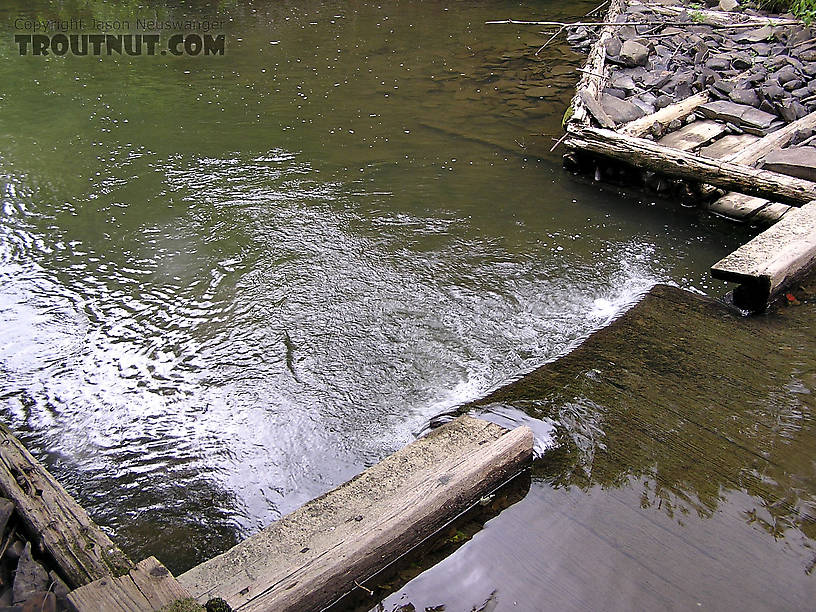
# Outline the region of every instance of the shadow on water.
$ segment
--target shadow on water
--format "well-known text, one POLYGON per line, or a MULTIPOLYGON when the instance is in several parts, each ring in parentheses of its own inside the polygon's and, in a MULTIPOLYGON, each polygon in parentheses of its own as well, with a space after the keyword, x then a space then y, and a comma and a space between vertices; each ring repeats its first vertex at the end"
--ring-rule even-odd
POLYGON ((540 453, 533 466, 533 482, 526 498, 492 521, 457 552, 383 601, 379 610, 438 609, 458 610, 489 609, 677 609, 693 607, 724 609, 810 609, 816 590, 813 574, 816 563, 816 479, 812 451, 816 442, 816 299, 816 284, 803 288, 803 303, 760 317, 743 319, 718 302, 659 285, 618 321, 596 333, 573 352, 461 409, 506 425, 534 423, 540 453))

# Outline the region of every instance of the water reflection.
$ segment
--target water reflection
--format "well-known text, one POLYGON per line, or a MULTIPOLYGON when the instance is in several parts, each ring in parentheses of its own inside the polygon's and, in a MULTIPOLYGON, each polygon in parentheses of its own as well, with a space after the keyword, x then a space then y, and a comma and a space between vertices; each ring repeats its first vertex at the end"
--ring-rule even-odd
POLYGON ((816 439, 814 301, 760 319, 741 319, 714 302, 698 302, 669 287, 655 287, 641 304, 568 355, 471 405, 474 411, 515 416, 516 421, 542 420, 537 436, 548 448, 534 464, 531 494, 491 522, 460 550, 383 602, 382 609, 393 610, 409 602, 417 608, 445 605, 447 609, 477 609, 490 599, 498 609, 644 609, 689 607, 771 609, 809 609, 816 590, 812 575, 814 564, 816 474, 809 450, 816 439))
MULTIPOLYGON (((430 416, 474 398, 568 350, 660 280, 708 289, 707 266, 743 239, 696 214, 602 190, 563 174, 558 157, 534 158, 529 135, 557 132, 580 58, 557 44, 534 57, 540 34, 482 25, 502 11, 540 18, 540 3, 466 3, 453 11, 438 3, 410 2, 394 6, 311 2, 218 8, 230 14, 228 52, 223 58, 17 58, 0 66, 7 92, 0 117, 2 197, 0 232, 0 371, 5 418, 127 552, 138 559, 154 553, 178 573, 349 477, 410 440, 430 416), (528 90, 544 78, 553 95, 528 90)), ((62 10, 82 13, 96 8, 13 2, 0 9, 1 17, 62 10)), ((114 3, 111 18, 140 8, 114 3)), ((549 7, 554 17, 589 9, 549 7)), ((11 31, 0 42, 11 57, 11 31)), ((173 4, 159 12, 187 14, 173 4)), ((193 14, 213 10, 193 3, 193 14)))

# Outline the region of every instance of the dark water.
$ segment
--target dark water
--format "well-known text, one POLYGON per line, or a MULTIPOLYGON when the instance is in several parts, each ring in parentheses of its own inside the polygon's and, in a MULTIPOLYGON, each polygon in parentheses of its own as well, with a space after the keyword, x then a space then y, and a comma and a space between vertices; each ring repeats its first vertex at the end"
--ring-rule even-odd
POLYGON ((503 17, 561 19, 579 17, 597 4, 532 2, 170 3, 149 10, 134 2, 13 2, 0 7, 0 175, 3 187, 0 233, 0 381, 3 417, 133 559, 154 554, 176 572, 201 562, 411 440, 431 416, 482 394, 565 352, 661 280, 717 296, 724 287, 707 279, 707 267, 745 240, 747 232, 671 204, 594 185, 562 171, 558 154, 549 154, 582 59, 559 42, 534 55, 547 36, 528 26, 486 26, 484 21, 503 17), (12 40, 17 16, 66 19, 225 18, 226 46, 224 57, 20 57, 12 40), (531 99, 524 88, 544 85, 552 95, 531 99))
POLYGON ((487 521, 484 527, 453 534, 469 540, 433 567, 404 584, 394 580, 395 591, 374 610, 493 610, 811 610, 816 592, 816 468, 812 455, 816 437, 816 282, 810 282, 802 302, 766 316, 746 320, 720 306, 666 286, 655 287, 645 299, 611 326, 592 336, 574 352, 469 406, 470 412, 505 424, 533 423, 541 448, 523 499, 487 521))

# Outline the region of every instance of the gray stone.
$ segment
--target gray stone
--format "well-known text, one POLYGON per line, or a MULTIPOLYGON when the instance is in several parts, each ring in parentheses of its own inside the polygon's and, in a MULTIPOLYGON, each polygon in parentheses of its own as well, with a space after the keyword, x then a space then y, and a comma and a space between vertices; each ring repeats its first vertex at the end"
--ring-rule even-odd
POLYGON ((733 82, 727 81, 722 80, 724 79, 717 79, 711 84, 714 88, 728 95, 733 90, 735 86, 733 82))
POLYGON ((790 145, 792 147, 797 145, 801 143, 810 138, 813 134, 813 130, 807 128, 805 129, 799 129, 795 130, 791 138, 790 145))
POLYGON ((768 128, 776 118, 772 115, 747 105, 743 105, 728 101, 721 100, 719 101, 710 102, 699 107, 699 112, 705 117, 733 123, 742 127, 746 126, 763 129, 768 128))
POLYGON ((633 104, 639 108, 646 114, 652 114, 656 110, 654 105, 647 102, 639 98, 635 97, 630 100, 629 101, 633 104))
POLYGON ((758 108, 761 102, 760 98, 753 89, 735 89, 730 92, 729 97, 731 100, 738 104, 743 104, 758 108))
POLYGON ((621 48, 622 44, 620 39, 615 36, 611 36, 606 42, 606 52, 607 56, 617 57, 620 53, 621 48))
POLYGON ((770 114, 776 114, 777 112, 775 106, 771 102, 767 100, 763 100, 760 105, 759 109, 770 114))
POLYGON ((612 88, 623 90, 631 93, 637 88, 633 79, 629 74, 621 73, 616 73, 610 80, 610 84, 612 88))
POLYGON ((801 61, 806 62, 816 62, 816 49, 811 49, 800 52, 798 57, 801 61))
POLYGON ((13 585, 13 602, 15 605, 23 603, 35 592, 46 591, 51 583, 48 574, 44 568, 31 557, 31 546, 30 542, 26 544, 18 563, 13 585))
POLYGON ((791 104, 791 108, 793 109, 796 119, 797 120, 802 118, 806 116, 808 112, 805 106, 800 102, 795 100, 791 104))
POLYGON ((677 100, 682 100, 687 98, 692 95, 692 89, 691 85, 687 82, 683 82, 678 84, 674 91, 674 95, 677 100))
POLYGON ((791 92, 799 88, 804 86, 806 84, 799 78, 786 82, 783 86, 784 89, 791 92))
POLYGON ((739 6, 739 2, 736 0, 720 0, 718 4, 718 10, 727 12, 731 12, 736 10, 739 6))
POLYGON ((619 99, 613 96, 603 93, 600 101, 603 109, 616 124, 625 123, 643 116, 646 114, 641 108, 627 101, 619 99))
POLYGON ((625 92, 622 90, 610 87, 605 87, 602 92, 620 99, 624 99, 627 97, 625 92))
POLYGON ((650 105, 654 106, 657 98, 653 93, 649 92, 645 92, 639 96, 641 100, 650 105))
POLYGON ((707 60, 705 66, 713 70, 724 70, 730 68, 730 59, 723 56, 716 56, 707 60))
POLYGON ((787 62, 784 56, 780 55, 769 59, 766 63, 767 67, 772 70, 780 68, 786 65, 787 62))
POLYGON ((772 78, 776 79, 779 84, 784 86, 785 83, 795 80, 798 78, 795 68, 789 65, 785 65, 787 66, 781 68, 772 75, 772 78))
POLYGON ((816 181, 816 147, 808 146, 801 146, 775 150, 766 155, 763 166, 766 169, 811 181, 816 181))
POLYGON ((816 76, 816 62, 810 62, 803 65, 803 69, 802 70, 805 75, 812 77, 816 76))
POLYGON ((768 83, 760 86, 760 91, 762 95, 765 99, 772 100, 778 100, 782 98, 785 94, 785 90, 780 86, 773 83, 768 83))
POLYGON ((673 73, 668 71, 659 71, 661 72, 648 73, 645 75, 642 81, 643 86, 648 89, 660 89, 671 80, 673 73))
POLYGON ((785 58, 788 64, 795 68, 797 71, 801 71, 803 67, 803 63, 796 58, 786 54, 785 58))
POLYGON ((785 101, 776 104, 776 108, 779 116, 785 121, 789 123, 794 121, 798 118, 797 115, 797 109, 794 109, 793 102, 789 101, 785 101))
POLYGON ((812 93, 808 86, 803 86, 790 92, 795 97, 801 100, 802 99, 810 96, 812 93))
POLYGON ((632 67, 637 66, 645 66, 647 62, 649 54, 648 48, 643 45, 632 40, 626 40, 622 45, 619 56, 621 61, 624 65, 632 67))
POLYGON ((760 56, 768 56, 771 51, 771 46, 766 43, 757 43, 750 46, 753 52, 760 56))
POLYGON ((749 43, 757 43, 770 40, 774 35, 774 28, 768 25, 764 26, 754 30, 750 30, 735 37, 738 42, 749 43))
POLYGON ((673 101, 672 97, 664 94, 659 96, 656 100, 655 104, 656 108, 661 109, 671 105, 673 101))
POLYGON ((731 64, 734 68, 740 70, 744 70, 751 67, 753 63, 752 59, 746 54, 742 53, 735 56, 731 64))

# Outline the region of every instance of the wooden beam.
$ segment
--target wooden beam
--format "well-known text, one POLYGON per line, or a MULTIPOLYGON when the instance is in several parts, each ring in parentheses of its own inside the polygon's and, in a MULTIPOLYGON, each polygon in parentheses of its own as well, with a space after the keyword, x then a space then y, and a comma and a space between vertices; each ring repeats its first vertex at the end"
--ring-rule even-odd
POLYGON ((766 199, 730 192, 706 206, 706 209, 712 212, 738 221, 756 223, 773 224, 790 210, 796 208, 784 204, 771 202, 766 199))
POLYGON ((190 594, 155 557, 150 557, 137 564, 135 568, 124 576, 103 578, 73 591, 68 594, 68 599, 78 612, 150 612, 158 610, 178 600, 192 599, 190 594))
POLYGON ((99 578, 126 572, 133 566, 127 557, 89 517, 85 510, 67 493, 59 483, 25 448, 5 425, 0 424, 0 489, 5 497, 13 501, 20 517, 32 536, 36 545, 52 556, 70 587, 82 586, 99 578))
POLYGON ((634 120, 626 124, 619 129, 619 132, 624 135, 634 137, 640 137, 647 133, 654 123, 659 123, 662 127, 676 119, 680 119, 687 116, 700 106, 708 102, 710 98, 708 92, 702 92, 693 95, 678 102, 665 107, 649 115, 634 120))
POLYGON ((509 431, 492 423, 463 416, 411 444, 327 494, 310 502, 225 553, 182 574, 178 579, 201 603, 211 597, 223 597, 238 612, 319 610, 350 590, 433 533, 482 496, 521 470, 532 456, 533 434, 526 426, 509 431))
POLYGON ((791 210, 778 222, 710 268, 714 278, 741 283, 734 291, 734 301, 737 306, 753 311, 763 311, 771 299, 794 281, 806 275, 816 264, 816 200, 796 209, 791 210))
POLYGON ((767 25, 774 26, 794 26, 801 25, 800 21, 793 19, 765 17, 745 15, 741 13, 733 13, 716 10, 702 9, 690 9, 685 6, 661 5, 654 3, 646 3, 635 0, 630 0, 631 6, 644 6, 655 13, 667 16, 678 16, 686 12, 690 13, 693 17, 690 25, 707 25, 745 27, 754 27, 759 28, 767 25))
POLYGON ((677 130, 669 133, 659 140, 658 144, 683 151, 693 151, 698 149, 712 141, 727 132, 726 126, 721 122, 709 120, 700 120, 686 125, 677 130))
POLYGON ((709 158, 664 147, 649 140, 624 136, 614 131, 600 128, 570 126, 565 144, 568 148, 585 151, 672 176, 710 184, 726 189, 766 197, 778 201, 802 204, 816 199, 816 183, 742 165, 709 158))
POLYGON ((790 142, 796 130, 807 130, 816 128, 816 110, 804 117, 785 126, 757 140, 734 153, 723 158, 724 161, 744 164, 753 166, 759 162, 765 155, 774 150, 786 147, 790 142))
MULTIPOLYGON (((607 68, 605 60, 606 56, 606 43, 613 34, 614 28, 610 26, 605 26, 601 29, 598 40, 593 45, 587 58, 581 78, 576 87, 576 95, 572 98, 571 107, 573 111, 568 123, 575 123, 581 125, 589 125, 590 114, 582 98, 586 95, 593 99, 598 100, 606 79, 607 68)), ((613 22, 621 12, 622 0, 611 0, 606 17, 606 22, 613 22)))

